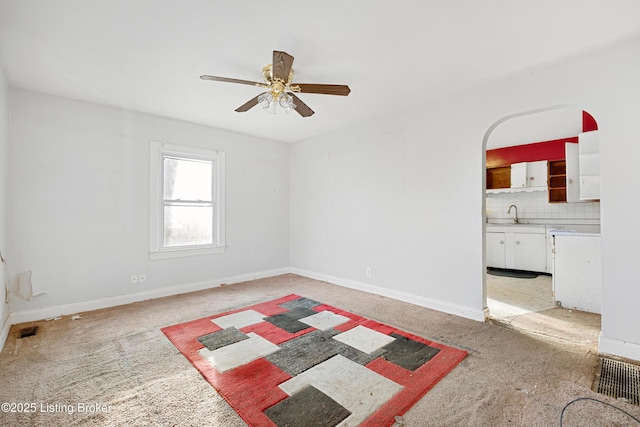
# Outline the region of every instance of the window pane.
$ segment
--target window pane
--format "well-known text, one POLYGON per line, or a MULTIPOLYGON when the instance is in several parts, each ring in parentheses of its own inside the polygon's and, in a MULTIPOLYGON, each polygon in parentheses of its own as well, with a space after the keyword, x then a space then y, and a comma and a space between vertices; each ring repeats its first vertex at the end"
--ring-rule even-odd
POLYGON ((164 172, 164 185, 163 198, 173 200, 193 200, 212 201, 212 162, 199 160, 175 158, 166 156, 163 158, 164 172))
POLYGON ((213 210, 211 206, 164 206, 164 246, 177 246, 186 245, 209 244, 213 243, 212 218, 213 210))

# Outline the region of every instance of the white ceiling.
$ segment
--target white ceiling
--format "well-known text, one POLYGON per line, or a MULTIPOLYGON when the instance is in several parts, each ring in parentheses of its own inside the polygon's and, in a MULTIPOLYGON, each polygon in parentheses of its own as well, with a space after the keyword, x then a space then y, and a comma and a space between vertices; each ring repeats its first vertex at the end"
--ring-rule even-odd
POLYGON ((295 142, 391 112, 407 110, 426 99, 430 99, 597 50, 620 41, 640 37, 640 1, 636 0, 403 0, 283 0, 266 1, 247 0, 0 0, 0 59, 11 86, 170 117, 280 141, 295 142), (283 50, 294 56, 295 82, 348 84, 352 91, 348 97, 306 94, 299 95, 317 114, 305 119, 295 113, 271 115, 257 107, 244 114, 233 110, 260 92, 257 87, 199 80, 199 75, 206 74, 260 81, 262 67, 271 62, 272 50, 283 50))

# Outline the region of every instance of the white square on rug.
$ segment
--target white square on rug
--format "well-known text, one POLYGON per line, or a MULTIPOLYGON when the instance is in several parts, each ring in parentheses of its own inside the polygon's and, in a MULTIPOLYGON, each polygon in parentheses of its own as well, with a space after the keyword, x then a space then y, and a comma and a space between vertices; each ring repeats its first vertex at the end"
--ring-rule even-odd
POLYGON ((390 343, 396 339, 392 337, 360 325, 359 325, 345 332, 335 336, 332 338, 357 349, 368 354, 369 354, 390 343))
POLYGON ((217 318, 211 319, 211 323, 212 322, 225 329, 230 327, 234 327, 238 329, 251 325, 262 322, 266 316, 254 310, 245 310, 239 312, 223 316, 217 318))
POLYGON ((259 358, 266 356, 280 350, 279 346, 252 332, 246 334, 249 338, 217 349, 212 351, 206 348, 201 349, 197 352, 216 368, 220 373, 239 367, 259 358))
POLYGON ((278 386, 290 396, 305 387, 311 385, 337 402, 352 413, 336 427, 356 426, 366 419, 396 394, 405 387, 363 366, 340 355, 337 355, 313 367, 278 386))
POLYGON ((299 321, 309 325, 319 330, 327 330, 351 320, 344 316, 326 310, 304 318, 299 319, 299 321))

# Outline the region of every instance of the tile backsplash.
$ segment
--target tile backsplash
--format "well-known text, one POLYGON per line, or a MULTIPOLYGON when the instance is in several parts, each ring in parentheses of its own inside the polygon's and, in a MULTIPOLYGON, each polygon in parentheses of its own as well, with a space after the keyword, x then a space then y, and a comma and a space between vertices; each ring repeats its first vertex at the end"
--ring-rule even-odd
POLYGON ((507 214, 510 205, 514 204, 517 208, 518 218, 522 220, 550 220, 554 219, 567 220, 587 220, 591 221, 600 219, 600 202, 560 203, 548 203, 548 193, 545 191, 533 191, 535 192, 493 193, 487 194, 486 203, 486 212, 488 221, 495 220, 506 220, 514 218, 514 212, 512 209, 511 214, 507 214))

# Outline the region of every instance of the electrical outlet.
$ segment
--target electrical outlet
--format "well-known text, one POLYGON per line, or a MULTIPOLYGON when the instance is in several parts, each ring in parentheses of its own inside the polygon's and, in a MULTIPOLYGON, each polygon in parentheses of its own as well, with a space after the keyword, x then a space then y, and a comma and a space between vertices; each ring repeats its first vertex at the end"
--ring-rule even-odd
POLYGON ((372 275, 372 271, 371 267, 366 267, 366 275, 367 277, 371 277, 372 275))
POLYGON ((130 277, 130 283, 133 284, 137 284, 138 282, 138 275, 134 274, 133 273, 130 277))
POLYGON ((146 274, 144 273, 140 273, 138 276, 138 283, 145 283, 146 281, 146 274))

